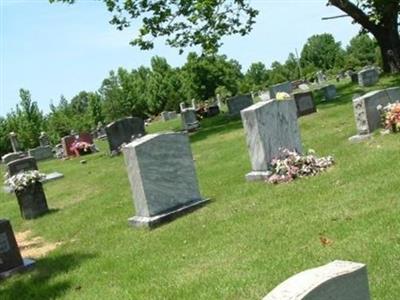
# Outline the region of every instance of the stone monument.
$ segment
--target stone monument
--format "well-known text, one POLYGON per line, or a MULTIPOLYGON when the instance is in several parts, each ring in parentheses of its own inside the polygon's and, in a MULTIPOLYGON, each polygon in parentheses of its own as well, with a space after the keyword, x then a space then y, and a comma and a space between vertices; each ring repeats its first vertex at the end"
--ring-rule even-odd
POLYGON ((199 207, 209 200, 202 199, 200 193, 195 168, 188 137, 185 133, 165 133, 163 134, 150 134, 134 141, 124 147, 123 151, 129 179, 133 195, 136 215, 129 219, 129 223, 137 227, 153 227, 164 221, 167 221, 175 217, 199 207))
POLYGON ((297 109, 297 114, 299 117, 302 116, 317 112, 316 111, 316 107, 314 101, 313 93, 310 91, 304 91, 302 92, 298 92, 293 94, 297 109))
POLYGON ((358 82, 360 86, 364 87, 371 86, 377 83, 379 79, 379 74, 377 69, 375 68, 366 68, 368 69, 364 69, 358 72, 358 82))
POLYGON ((189 132, 196 131, 200 126, 200 124, 198 120, 197 119, 196 112, 194 109, 190 108, 186 108, 181 111, 181 121, 183 130, 185 130, 189 132))
POLYGON ((291 82, 283 82, 285 83, 281 83, 271 86, 269 89, 270 94, 270 98, 272 99, 276 98, 276 94, 279 92, 284 92, 288 94, 291 94, 293 91, 293 86, 291 82))
POLYGON ((347 261, 334 261, 323 266, 301 272, 291 277, 279 285, 263 298, 263 300, 371 300, 370 296, 367 271, 366 265, 364 264, 347 261))
POLYGON ((252 105, 253 103, 253 99, 250 94, 245 94, 247 95, 240 95, 227 99, 227 104, 230 117, 231 116, 235 116, 240 115, 240 111, 252 105))
POLYGON ((273 100, 259 102, 241 111, 242 120, 244 127, 252 168, 252 171, 245 176, 248 181, 260 180, 264 180, 268 174, 268 168, 272 159, 278 157, 283 148, 296 151, 301 154, 302 150, 300 131, 297 120, 297 108, 294 99, 284 100, 273 100))

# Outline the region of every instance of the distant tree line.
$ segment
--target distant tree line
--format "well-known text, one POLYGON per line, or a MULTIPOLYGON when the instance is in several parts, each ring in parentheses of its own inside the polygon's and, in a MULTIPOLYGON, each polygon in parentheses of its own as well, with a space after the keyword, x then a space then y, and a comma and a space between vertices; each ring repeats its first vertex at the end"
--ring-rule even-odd
POLYGON ((345 49, 337 42, 331 34, 323 34, 310 37, 301 52, 299 60, 292 52, 284 63, 274 61, 269 69, 263 62, 253 62, 245 73, 237 60, 229 59, 224 55, 199 55, 195 53, 189 53, 185 64, 178 69, 169 65, 166 59, 158 56, 152 58, 150 67, 141 67, 129 71, 123 68, 110 72, 108 77, 104 79, 99 89, 93 92, 82 91, 69 100, 61 96, 57 105, 51 104, 49 113, 45 115, 40 111, 36 102, 32 100, 30 92, 24 89, 20 90, 20 103, 4 117, 0 117, 0 155, 11 151, 11 145, 7 134, 12 131, 16 132, 23 149, 38 147, 40 131, 46 131, 53 143, 58 143, 61 137, 70 134, 71 130, 80 131, 92 131, 100 123, 104 124, 125 116, 137 116, 145 118, 156 115, 165 110, 178 110, 180 101, 189 103, 190 99, 203 100, 211 100, 219 93, 222 97, 259 90, 283 81, 302 79, 313 80, 317 71, 324 70, 329 76, 348 69, 357 69, 369 64, 381 65, 380 51, 375 40, 366 34, 359 35, 353 38, 345 49))

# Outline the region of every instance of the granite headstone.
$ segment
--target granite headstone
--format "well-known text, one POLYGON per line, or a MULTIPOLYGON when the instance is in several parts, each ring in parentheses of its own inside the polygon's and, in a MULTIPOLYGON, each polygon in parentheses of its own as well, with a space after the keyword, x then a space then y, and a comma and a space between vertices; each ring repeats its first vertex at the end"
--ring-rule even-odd
POLYGON ((240 115, 240 111, 245 108, 251 106, 253 103, 253 99, 250 93, 245 95, 240 95, 227 99, 227 104, 229 113, 231 116, 235 116, 240 115))
POLYGON ((140 118, 136 117, 128 117, 112 122, 106 126, 106 132, 109 145, 110 152, 115 152, 113 151, 119 152, 120 148, 123 143, 129 143, 132 139, 140 137, 146 134, 145 129, 144 120, 140 118))
POLYGON ((293 86, 291 82, 283 82, 285 83, 280 83, 272 86, 269 88, 270 94, 270 98, 272 99, 276 98, 276 94, 279 92, 284 92, 288 94, 291 94, 293 91, 293 86))
POLYGON ((308 91, 304 92, 298 92, 293 94, 294 99, 296 103, 297 111, 298 116, 302 116, 310 114, 316 112, 316 107, 314 101, 313 93, 311 91, 308 91))

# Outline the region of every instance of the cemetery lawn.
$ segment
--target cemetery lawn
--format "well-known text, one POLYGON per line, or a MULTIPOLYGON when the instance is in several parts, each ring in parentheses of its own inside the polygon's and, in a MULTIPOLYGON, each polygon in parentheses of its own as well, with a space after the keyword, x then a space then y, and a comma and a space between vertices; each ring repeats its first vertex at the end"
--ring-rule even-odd
MULTIPOLYGON (((127 219, 134 215, 130 188, 122 156, 111 158, 107 156, 107 145, 103 142, 99 143, 101 153, 65 161, 52 160, 38 163, 40 170, 46 172, 57 171, 65 174, 65 178, 44 185, 51 213, 32 221, 22 221, 15 196, 1 193, 1 216, 10 219, 15 232, 31 231, 32 236, 39 236, 49 243, 62 243, 55 250, 37 259, 36 269, 0 283, 0 299, 260 299, 278 284, 297 272, 325 264, 337 259, 367 263, 372 299, 393 300, 400 294, 400 202, 399 189, 400 133, 382 136, 377 132, 372 140, 353 145, 346 139, 356 133, 351 97, 361 89, 347 81, 338 85, 339 98, 329 103, 318 103, 318 113, 300 118, 302 141, 305 149, 312 148, 320 155, 334 155, 336 166, 319 176, 297 180, 289 184, 246 183, 243 176, 251 170, 241 120, 220 116, 202 121, 202 129, 190 137, 202 195, 212 198, 212 202, 200 209, 152 231, 134 230, 128 226, 127 219), (326 246, 321 243, 320 237, 330 240, 326 246), (85 159, 88 163, 80 164, 80 159, 85 159)), ((164 123, 154 123, 147 129, 151 132, 180 128, 180 119, 164 123)), ((368 90, 400 85, 400 78, 386 77, 368 90)))

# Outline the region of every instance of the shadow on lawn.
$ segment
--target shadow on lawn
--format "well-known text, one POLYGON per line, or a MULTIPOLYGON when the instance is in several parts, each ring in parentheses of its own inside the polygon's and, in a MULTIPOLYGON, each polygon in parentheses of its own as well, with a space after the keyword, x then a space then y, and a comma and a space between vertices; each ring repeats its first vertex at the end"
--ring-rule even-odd
MULTIPOLYGON (((47 257, 37 260, 35 268, 28 273, 17 275, 17 277, 13 283, 5 288, 0 288, 1 299, 53 299, 58 297, 65 293, 67 290, 73 288, 69 280, 53 280, 58 274, 67 273, 87 260, 96 257, 92 254, 73 253, 54 257, 47 257)), ((81 287, 74 287, 75 289, 79 289, 81 287)))
POLYGON ((210 136, 224 132, 228 132, 232 130, 238 129, 243 127, 242 122, 240 117, 230 117, 226 114, 222 114, 212 118, 204 119, 201 123, 201 129, 195 133, 191 134, 190 139, 193 142, 197 142, 206 139, 210 136))

